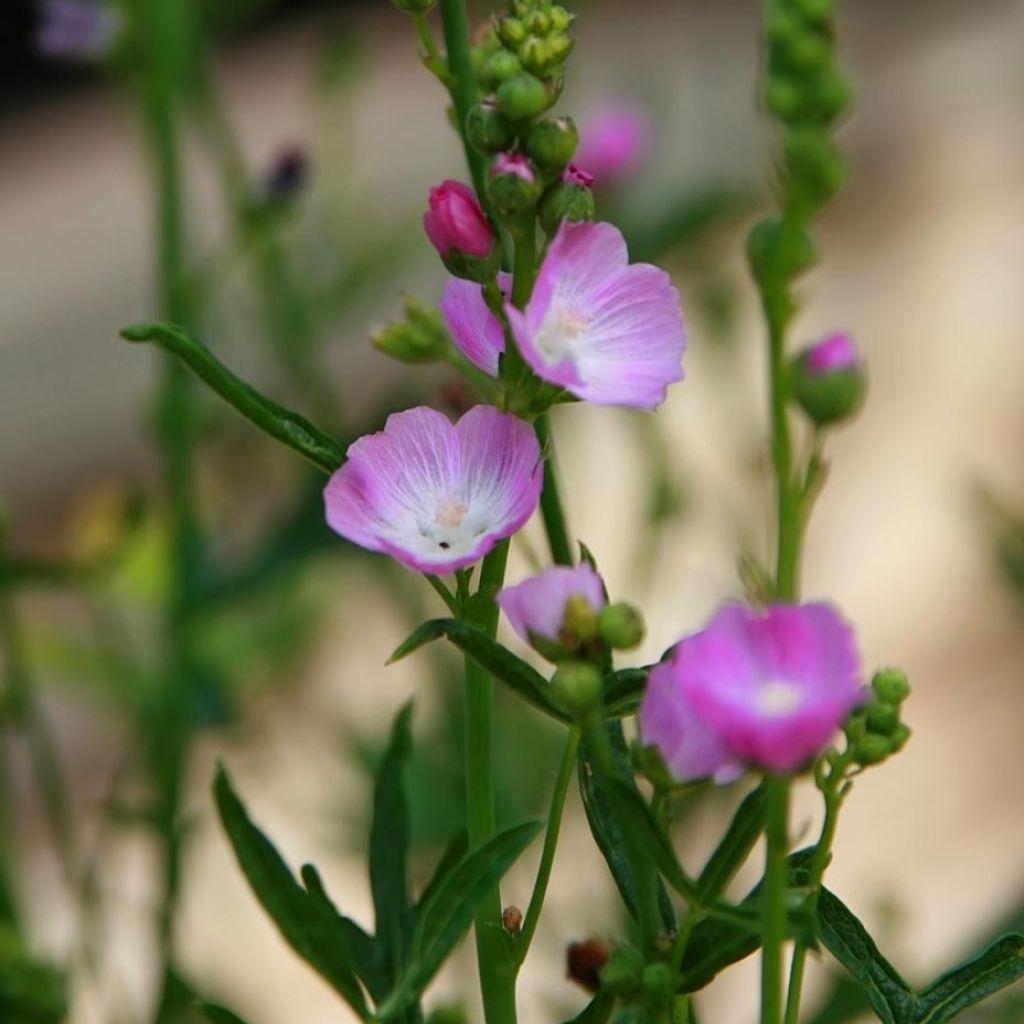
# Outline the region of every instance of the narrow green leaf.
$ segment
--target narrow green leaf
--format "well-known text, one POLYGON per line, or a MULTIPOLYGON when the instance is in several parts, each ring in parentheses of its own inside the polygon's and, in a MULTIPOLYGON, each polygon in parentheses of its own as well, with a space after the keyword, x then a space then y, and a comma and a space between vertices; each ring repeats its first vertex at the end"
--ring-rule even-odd
POLYGON ((605 992, 599 992, 580 1012, 564 1024, 607 1024, 616 1005, 615 997, 605 992))
POLYGON ((465 855, 457 867, 435 889, 429 901, 422 904, 418 913, 410 960, 406 971, 376 1015, 382 1020, 392 1020, 420 994, 467 931, 481 902, 540 831, 543 822, 535 821, 515 826, 496 836, 477 849, 465 855))
POLYGON ((200 1003, 197 1007, 210 1024, 247 1024, 244 1020, 232 1011, 220 1005, 212 1003, 200 1003))
MULTIPOLYGON (((633 869, 628 855, 623 825, 619 818, 612 785, 593 767, 593 757, 585 740, 580 743, 578 778, 584 809, 593 837, 607 864, 627 910, 635 920, 638 915, 638 900, 633 869)), ((620 721, 614 720, 603 723, 610 747, 617 777, 622 784, 635 790, 637 798, 642 799, 635 785, 629 751, 620 721)), ((675 927, 675 915, 667 893, 659 878, 659 907, 663 925, 667 931, 675 927)))
POLYGON ((466 855, 469 849, 468 833, 463 829, 456 836, 445 850, 437 864, 432 875, 420 897, 417 909, 417 913, 431 901, 439 886, 445 882, 451 873, 461 862, 466 855))
POLYGON ((885 1024, 910 1024, 915 1018, 915 996, 898 972, 881 954, 865 928, 848 908, 830 891, 823 888, 820 893, 817 906, 817 923, 822 943, 842 965, 863 987, 875 1012, 885 1024))
POLYGON ((561 722, 569 722, 568 716, 551 700, 549 683, 535 669, 476 627, 454 619, 435 619, 424 623, 399 646, 389 659, 389 664, 402 659, 426 644, 443 636, 463 652, 469 655, 491 674, 535 707, 561 722))
POLYGON ((861 1021, 871 1010, 871 1004, 862 986, 846 973, 842 972, 837 975, 821 1004, 807 1024, 850 1024, 855 1021, 861 1021))
POLYGON ((363 1020, 368 1019, 369 1013, 361 987, 353 969, 354 959, 348 947, 346 931, 325 910, 321 902, 314 899, 299 886, 273 844, 252 822, 234 790, 224 766, 218 766, 214 783, 214 794, 220 818, 240 866, 256 896, 293 950, 310 964, 346 1001, 363 1020))
POLYGON ((376 919, 376 937, 383 950, 390 986, 403 970, 411 943, 413 927, 413 916, 408 893, 407 860, 409 841, 409 817, 405 787, 404 772, 412 746, 411 733, 411 719, 413 708, 411 702, 402 707, 393 724, 389 745, 377 770, 369 845, 369 874, 376 919))
POLYGON ((643 696, 650 667, 622 669, 611 673, 605 677, 605 714, 609 717, 621 718, 635 713, 643 696))
POLYGON ((697 881, 696 892, 698 902, 705 906, 717 899, 738 870, 746 860, 764 828, 766 805, 766 795, 763 785, 759 785, 744 798, 737 810, 725 834, 707 862, 697 881))
POLYGON ((121 337, 132 342, 151 342, 177 357, 217 394, 260 429, 305 457, 324 472, 331 473, 341 465, 345 457, 342 449, 333 439, 300 415, 279 405, 236 376, 197 339, 179 325, 167 322, 142 322, 121 330, 121 337))
POLYGON ((1024 976, 1024 935, 1012 934, 1001 937, 975 958, 948 971, 918 995, 917 1014, 914 1018, 914 1024, 941 1024, 952 1019, 963 1010, 1024 976))

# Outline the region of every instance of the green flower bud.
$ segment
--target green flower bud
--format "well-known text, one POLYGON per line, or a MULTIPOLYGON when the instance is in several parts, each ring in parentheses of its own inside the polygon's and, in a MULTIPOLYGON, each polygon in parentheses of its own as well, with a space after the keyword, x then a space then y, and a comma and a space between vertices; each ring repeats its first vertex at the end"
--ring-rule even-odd
POLYGON ((614 948, 610 958, 600 972, 601 989, 613 995, 627 997, 636 992, 640 987, 645 965, 644 956, 631 946, 621 945, 614 948))
POLYGON ((906 674, 899 670, 890 668, 881 670, 874 675, 871 685, 879 700, 883 702, 897 705, 903 702, 910 694, 910 686, 906 674))
POLYGON ((574 19, 574 15, 561 6, 555 5, 549 8, 548 12, 551 28, 554 32, 559 33, 565 32, 572 26, 574 19))
POLYGON ((466 121, 466 135, 472 145, 483 153, 489 155, 506 150, 512 145, 514 138, 510 125, 504 116, 499 112, 495 103, 489 100, 484 100, 474 105, 469 111, 466 121))
POLYGON ((440 312, 434 306, 411 294, 404 299, 405 320, 392 322, 377 328, 371 336, 372 343, 377 350, 397 360, 408 363, 424 363, 437 361, 443 358, 448 346, 448 338, 440 312))
POLYGON ((504 17, 497 23, 497 32, 499 37, 505 44, 513 49, 526 39, 528 32, 525 24, 520 19, 513 17, 504 17))
POLYGON ((421 14, 429 12, 435 5, 436 0, 392 0, 393 4, 401 11, 411 14, 421 14))
POLYGON ((817 84, 813 94, 813 102, 816 113, 827 121, 832 121, 838 118, 849 106, 853 98, 853 89, 848 80, 835 70, 829 70, 821 78, 817 84))
POLYGON ((559 224, 564 220, 573 222, 594 220, 596 211, 592 189, 593 177, 569 165, 560 181, 549 187, 543 195, 538 208, 538 215, 542 226, 549 237, 557 232, 559 224))
POLYGON ((481 76, 486 84, 492 88, 495 88, 508 79, 522 72, 522 66, 517 55, 508 49, 500 48, 493 52, 484 62, 481 76))
POLYGON ((752 228, 747 238, 747 258, 754 278, 762 287, 788 281, 796 277, 811 266, 816 258, 814 244, 808 232, 801 226, 775 218, 768 218, 761 221, 752 228))
POLYGON ((835 12, 836 0, 790 0, 792 7, 797 11, 809 22, 820 26, 826 24, 835 12))
POLYGON ((499 153, 492 162, 487 185, 488 193, 497 212, 504 218, 513 217, 533 210, 540 196, 542 189, 542 184, 526 157, 519 153, 499 153))
POLYGON ((527 73, 521 73, 503 82, 497 89, 497 101, 500 111, 514 121, 528 120, 544 112, 553 102, 543 82, 534 75, 527 73))
POLYGON ((674 997, 675 981, 673 971, 668 964, 659 962, 646 965, 643 971, 641 981, 641 988, 645 1004, 658 1017, 670 1008, 674 997))
POLYGON ((837 333, 809 347, 798 355, 790 364, 789 377, 793 394, 800 406, 815 424, 822 426, 838 423, 852 416, 861 404, 865 389, 864 374, 852 340, 847 334, 837 333))
POLYGON ((525 150, 532 160, 541 167, 559 170, 568 164, 576 150, 579 138, 578 131, 571 117, 549 117, 538 121, 532 125, 525 139, 525 150))
POLYGON ((583 717, 600 707, 603 687, 601 674, 593 665, 582 662, 565 662, 558 667, 551 680, 552 690, 557 700, 574 716, 583 717))
POLYGON ((874 733, 867 733, 854 744, 854 756, 857 762, 865 766, 879 763, 889 756, 894 750, 892 738, 874 733))
POLYGON ((598 633, 598 617, 588 599, 579 593, 572 593, 566 600, 561 634, 567 647, 577 650, 592 643, 598 633))
POLYGON ((789 130, 786 135, 783 144, 783 161, 788 173, 787 196, 798 204, 809 207, 813 212, 825 205, 844 185, 848 176, 847 165, 843 155, 823 130, 815 128, 789 130))
POLYGON ((548 69, 555 63, 553 49, 550 45, 548 39, 531 34, 520 46, 517 51, 523 66, 526 70, 536 75, 543 77, 548 69))
POLYGON ((911 729, 903 723, 899 723, 892 734, 890 740, 894 752, 901 751, 908 741, 912 733, 911 729))
POLYGON ((543 36, 547 34, 551 27, 551 21, 550 14, 542 8, 537 8, 524 17, 524 21, 529 31, 536 35, 543 36))
POLYGON ((817 71, 826 67, 831 59, 832 48, 828 39, 817 32, 804 30, 794 35, 783 43, 780 47, 786 63, 796 70, 804 73, 817 71))
POLYGON ((604 606, 598 614, 597 623, 599 635, 606 644, 614 649, 628 650, 637 647, 642 641, 645 634, 645 625, 640 611, 631 605, 621 602, 604 606))
POLYGON ((865 709, 865 716, 867 728, 871 733, 875 733, 889 737, 893 736, 899 724, 899 706, 889 703, 873 702, 865 709))
POLYGON ((547 38, 552 70, 566 60, 571 53, 575 45, 575 39, 566 33, 560 33, 547 38))
POLYGON ((844 726, 844 731, 848 740, 851 745, 856 744, 867 732, 867 726, 865 717, 863 711, 857 710, 849 717, 844 726))
POLYGON ((798 119, 804 109, 804 98, 798 83, 786 77, 774 75, 770 79, 765 89, 764 98, 764 104, 768 111, 783 121, 788 121, 798 119))

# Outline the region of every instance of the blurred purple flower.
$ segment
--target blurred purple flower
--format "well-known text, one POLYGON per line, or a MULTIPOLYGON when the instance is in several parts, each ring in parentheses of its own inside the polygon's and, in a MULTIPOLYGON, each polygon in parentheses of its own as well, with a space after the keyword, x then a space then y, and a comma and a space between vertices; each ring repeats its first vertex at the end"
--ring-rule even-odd
POLYGON ((596 614, 605 604, 604 589, 601 578, 587 562, 575 567, 553 566, 515 585, 503 588, 495 599, 515 631, 526 643, 533 643, 534 636, 557 642, 565 622, 566 605, 572 595, 577 595, 583 598, 596 614))
POLYGON ((852 631, 829 604, 813 603, 800 605, 773 605, 761 613, 733 603, 720 610, 704 630, 679 642, 667 660, 653 669, 638 717, 644 740, 657 746, 673 774, 683 781, 710 775, 721 781, 735 776, 743 763, 768 771, 787 773, 799 768, 825 748, 849 712, 863 699, 859 663, 852 631))
POLYGON ((497 541, 517 531, 536 509, 543 477, 540 449, 533 429, 524 421, 489 406, 475 406, 454 425, 442 414, 423 406, 390 416, 382 432, 363 437, 349 447, 347 461, 330 479, 324 492, 327 523, 338 533, 368 550, 388 553, 410 568, 431 573, 447 572, 470 565, 491 550, 497 541))
MULTIPOLYGON (((502 324, 484 301, 481 285, 452 276, 449 280, 440 299, 440 308, 447 327, 457 348, 477 367, 493 377, 498 375, 500 355, 505 351, 505 340, 502 324)), ((511 287, 511 275, 501 271, 497 276, 497 284, 505 296, 509 295, 511 287)))
POLYGON ((545 254, 531 297, 523 312, 506 303, 506 312, 517 344, 525 360, 541 378, 562 386, 579 398, 597 403, 654 409, 665 397, 668 384, 681 379, 685 334, 677 293, 665 271, 648 264, 629 264, 626 243, 618 229, 609 223, 564 222, 545 254))
POLYGON ((121 27, 120 15, 112 6, 99 0, 43 0, 34 36, 34 48, 43 56, 57 60, 92 62, 103 58, 110 50, 121 27))
POLYGON ((623 105, 609 106, 586 122, 580 131, 580 141, 573 162, 594 176, 599 185, 611 184, 627 176, 645 159, 649 151, 652 132, 649 118, 639 108, 623 105))

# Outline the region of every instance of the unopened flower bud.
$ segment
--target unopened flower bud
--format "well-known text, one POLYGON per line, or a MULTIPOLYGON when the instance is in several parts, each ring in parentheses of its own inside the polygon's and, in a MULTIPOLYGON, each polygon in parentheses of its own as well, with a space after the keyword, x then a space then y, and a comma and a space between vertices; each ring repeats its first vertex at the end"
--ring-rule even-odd
POLYGON ((526 39, 528 32, 526 25, 520 19, 513 17, 504 17, 498 22, 497 31, 500 38, 507 46, 515 48, 526 39))
POLYGON ((836 0, 790 0, 793 7, 809 22, 820 25, 826 23, 835 12, 836 0))
POLYGON ((485 61, 483 65, 482 77, 491 88, 495 88, 508 79, 522 72, 522 66, 516 54, 504 47, 493 52, 485 61))
POLYGON ((531 210, 535 205, 540 195, 542 186, 528 159, 522 153, 502 153, 497 155, 491 165, 488 181, 488 192, 496 210, 503 217, 514 216, 531 210))
POLYGON ((645 1005, 655 1019, 660 1019, 671 1006, 673 1000, 675 987, 673 971, 667 963, 656 962, 648 965, 644 968, 641 979, 641 989, 645 1005))
POLYGON ((509 123, 499 111, 494 101, 484 100, 474 105, 468 113, 466 123, 466 135, 472 145, 482 153, 490 155, 507 149, 513 143, 513 136, 509 123))
POLYGON ((531 126, 525 141, 525 150, 534 162, 545 168, 559 169, 568 164, 576 150, 579 139, 577 128, 573 120, 568 117, 558 117, 539 120, 531 126))
POLYGON ((558 667, 551 680, 552 690, 559 702, 573 715, 579 717, 585 716, 601 705, 602 693, 602 680, 600 672, 593 665, 583 662, 564 662, 558 667))
POLYGON ((824 68, 829 62, 831 55, 831 47, 827 38, 817 32, 804 30, 787 40, 783 48, 787 63, 796 70, 803 73, 813 72, 824 68))
POLYGON ((428 12, 436 5, 436 0, 392 0, 393 4, 401 11, 411 14, 423 14, 428 12))
POLYGON ((643 955, 631 946, 620 945, 615 948, 607 962, 600 971, 601 988, 614 996, 628 997, 639 989, 646 964, 643 955))
POLYGON ((787 194, 811 209, 816 210, 825 205, 844 185, 848 176, 847 164, 842 154, 822 128, 789 130, 783 144, 783 160, 788 175, 787 194))
POLYGON ((815 87, 813 98, 816 113, 827 121, 837 120, 841 114, 847 110, 853 98, 853 90, 849 81, 835 69, 825 72, 815 87))
POLYGON ((802 92, 798 83, 789 78, 776 75, 769 80, 764 93, 764 103, 768 111, 783 121, 792 120, 798 118, 805 106, 802 92))
POLYGON ((875 674, 872 680, 872 688, 880 701, 893 704, 900 704, 909 696, 910 686, 906 674, 896 669, 883 669, 875 674))
POLYGON ((535 76, 525 72, 505 80, 498 88, 496 96, 499 108, 506 116, 515 121, 528 120, 541 114, 554 102, 543 82, 535 76))
POLYGON ((590 175, 569 163, 562 175, 562 179, 546 190, 538 206, 538 216, 545 231, 550 237, 556 233, 559 225, 563 220, 573 222, 594 220, 596 210, 592 189, 593 179, 590 175))
POLYGON ((432 305, 414 296, 407 296, 404 302, 405 319, 387 324, 375 330, 371 336, 372 343, 377 350, 399 361, 410 363, 424 363, 440 360, 444 355, 448 345, 448 339, 440 312, 432 305))
POLYGON ((911 729, 905 723, 899 723, 891 735, 890 740, 894 752, 901 751, 908 741, 912 733, 911 729))
POLYGON ((774 218, 766 218, 752 228, 747 238, 747 253, 748 263, 755 280, 763 287, 793 279, 812 265, 816 256, 813 242, 806 230, 797 225, 774 218))
POLYGON ((572 14, 563 7, 556 5, 552 5, 548 10, 551 29, 555 32, 561 33, 567 31, 572 25, 574 18, 572 14))
POLYGON ((449 270, 457 276, 481 282, 493 280, 500 254, 493 231, 472 189, 463 183, 447 180, 439 186, 432 188, 429 194, 429 208, 423 219, 425 232, 449 270))
POLYGON ((866 725, 869 732, 891 737, 899 724, 899 706, 890 703, 874 702, 865 707, 865 714, 866 725))
POLYGON ((810 346, 797 356, 791 364, 790 379, 794 396, 804 411, 816 425, 823 426, 839 422, 850 417, 859 407, 864 395, 864 375, 854 342, 848 334, 836 333, 810 346))
POLYGON ((567 977, 576 982, 589 992, 596 992, 600 986, 603 973, 609 959, 609 944, 601 939, 592 938, 581 942, 574 942, 567 948, 567 977))
POLYGON ((894 748, 892 738, 869 732, 860 738, 854 745, 854 756, 857 762, 865 766, 879 763, 891 754, 894 748))
POLYGON ((502 926, 507 932, 514 933, 519 931, 521 927, 523 919, 523 915, 520 909, 512 904, 503 909, 501 917, 502 926))
POLYGON ((604 606, 598 614, 598 632, 604 642, 613 649, 627 650, 637 647, 642 641, 645 634, 645 625, 640 611, 631 605, 621 602, 604 606))
POLYGON ((579 649, 589 644, 596 638, 598 631, 598 616, 591 601, 581 593, 576 592, 569 595, 565 603, 563 622, 560 637, 565 645, 573 649, 579 649))

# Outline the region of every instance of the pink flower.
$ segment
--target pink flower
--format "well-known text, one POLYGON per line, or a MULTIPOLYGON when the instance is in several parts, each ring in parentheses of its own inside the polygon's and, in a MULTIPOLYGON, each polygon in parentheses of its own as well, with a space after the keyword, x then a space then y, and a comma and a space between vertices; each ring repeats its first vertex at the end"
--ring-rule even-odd
POLYGON ((648 118, 639 109, 626 106, 608 107, 585 124, 580 133, 580 142, 573 161, 591 173, 601 185, 624 177, 645 159, 650 147, 651 128, 648 118))
POLYGON ((579 166, 575 162, 571 162, 564 168, 561 180, 564 182, 584 187, 588 189, 593 189, 595 179, 593 175, 579 166))
POLYGON ((603 584, 600 577, 588 563, 584 562, 577 567, 553 566, 515 585, 503 588, 495 599, 517 634, 528 643, 532 643, 535 636, 557 642, 565 624, 566 605, 571 596, 578 595, 585 600, 596 614, 606 603, 603 584))
POLYGON ((336 532, 366 549, 388 553, 410 568, 435 574, 469 566, 522 526, 537 506, 542 483, 541 453, 533 430, 526 422, 489 406, 476 406, 453 426, 444 415, 423 406, 390 416, 382 432, 358 439, 349 449, 347 462, 331 477, 324 491, 327 522, 336 532))
POLYGON ((562 386, 579 398, 598 403, 654 409, 665 397, 668 384, 681 379, 685 334, 676 290, 665 272, 649 264, 629 264, 625 240, 613 224, 565 221, 551 243, 544 258, 529 303, 523 312, 506 303, 506 312, 518 347, 528 365, 543 379, 562 386))
POLYGON ((115 9, 101 0, 44 0, 35 34, 34 44, 38 52, 47 57, 60 60, 89 62, 101 59, 109 52, 121 27, 120 17, 115 9))
POLYGON ((452 249, 480 258, 487 257, 491 250, 494 238, 490 225, 472 189, 461 182, 446 180, 439 186, 432 188, 429 193, 429 208, 423 219, 424 229, 430 241, 444 258, 452 249))
POLYGON ((499 153, 494 159, 489 170, 492 176, 502 174, 511 174, 526 182, 533 183, 537 177, 528 159, 522 153, 508 153, 499 153))
POLYGON ((760 613, 735 603, 720 610, 704 630, 679 642, 668 659, 652 671, 640 713, 640 727, 645 739, 659 747, 671 771, 682 781, 711 774, 720 780, 736 774, 739 764, 750 764, 769 772, 793 772, 824 749, 849 712, 863 699, 853 633, 832 607, 821 602, 801 605, 775 605, 760 613))
POLYGON ((847 333, 837 332, 809 346, 802 355, 807 369, 811 374, 818 375, 834 370, 855 368, 859 362, 858 352, 851 336, 847 333))
MULTIPOLYGON (((449 280, 440 299, 440 309, 446 325, 457 348, 477 367, 492 376, 497 376, 499 367, 499 356, 505 351, 505 338, 501 322, 489 309, 483 297, 481 285, 452 276, 449 280)), ((502 272, 497 275, 497 284, 507 297, 511 288, 511 275, 502 272)))

